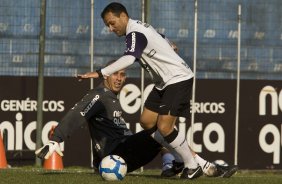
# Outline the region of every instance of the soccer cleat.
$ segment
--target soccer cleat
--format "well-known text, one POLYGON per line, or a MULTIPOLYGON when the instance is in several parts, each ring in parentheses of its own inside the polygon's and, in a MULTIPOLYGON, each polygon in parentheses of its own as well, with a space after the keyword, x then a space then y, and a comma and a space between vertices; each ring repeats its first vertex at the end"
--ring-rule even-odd
POLYGON ((194 179, 200 177, 203 173, 203 172, 200 166, 198 166, 198 167, 194 169, 184 168, 184 170, 183 170, 181 175, 180 178, 187 179, 194 179))
POLYGON ((180 173, 183 169, 184 167, 184 163, 182 162, 176 162, 174 159, 172 162, 172 167, 168 169, 162 171, 161 176, 162 177, 171 177, 175 176, 180 173))
POLYGON ((202 169, 203 173, 207 176, 214 176, 218 174, 217 168, 216 165, 207 161, 203 167, 202 169))
POLYGON ((220 165, 216 165, 217 171, 217 175, 215 175, 221 177, 225 178, 229 178, 230 177, 237 172, 238 168, 236 165, 224 166, 220 165))

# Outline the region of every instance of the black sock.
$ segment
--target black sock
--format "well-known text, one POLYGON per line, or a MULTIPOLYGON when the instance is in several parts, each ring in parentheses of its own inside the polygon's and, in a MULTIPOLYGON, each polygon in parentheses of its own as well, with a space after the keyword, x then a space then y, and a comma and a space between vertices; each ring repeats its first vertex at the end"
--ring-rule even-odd
POLYGON ((164 137, 165 141, 168 143, 170 143, 174 141, 178 134, 178 132, 175 128, 170 134, 164 137))

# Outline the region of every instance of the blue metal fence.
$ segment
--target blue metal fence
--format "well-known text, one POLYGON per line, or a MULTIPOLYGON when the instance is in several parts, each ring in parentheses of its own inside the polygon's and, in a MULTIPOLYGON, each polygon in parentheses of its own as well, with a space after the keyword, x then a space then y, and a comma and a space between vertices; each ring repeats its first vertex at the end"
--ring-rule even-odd
MULTIPOLYGON (((282 46, 282 2, 278 0, 215 0, 211 1, 202 0, 198 2, 198 17, 197 78, 235 78, 237 67, 237 5, 242 3, 242 33, 241 58, 242 62, 241 69, 243 79, 282 79, 282 56, 281 52, 282 46)), ((47 0, 46 35, 45 76, 70 76, 90 70, 90 56, 89 52, 90 42, 90 0, 47 0)), ((39 44, 40 0, 0 0, 0 75, 21 76, 37 76, 38 52, 39 44)), ((194 29, 194 0, 148 0, 148 22, 154 26, 158 31, 164 34, 178 45, 180 54, 192 68, 194 29)), ((124 44, 124 38, 118 38, 107 30, 100 17, 100 12, 111 0, 94 0, 94 57, 95 67, 103 66, 108 60, 118 57, 123 54, 124 44)), ((133 19, 141 19, 141 0, 128 1, 120 0, 127 8, 129 13, 133 19)), ((135 65, 131 69, 135 75, 140 68, 135 65)))

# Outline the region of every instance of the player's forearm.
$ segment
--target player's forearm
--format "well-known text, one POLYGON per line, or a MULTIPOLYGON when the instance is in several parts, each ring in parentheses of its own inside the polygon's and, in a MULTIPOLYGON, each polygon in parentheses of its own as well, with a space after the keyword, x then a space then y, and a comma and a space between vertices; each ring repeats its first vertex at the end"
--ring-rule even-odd
POLYGON ((79 81, 83 79, 94 78, 99 78, 100 77, 98 72, 88 72, 84 74, 79 74, 76 76, 79 80, 79 81))
POLYGON ((78 102, 76 104, 73 108, 71 108, 61 120, 57 127, 55 128, 53 136, 49 139, 58 142, 62 142, 66 140, 78 129, 91 119, 91 118, 96 116, 104 107, 104 105, 99 100, 99 96, 102 96, 95 92, 95 90, 90 90, 92 91, 89 91, 87 95, 86 95, 78 102))
POLYGON ((100 70, 98 70, 94 72, 88 72, 84 74, 79 74, 76 76, 79 80, 91 78, 98 78, 110 76, 112 74, 118 71, 126 68, 132 64, 133 64, 136 58, 134 56, 130 55, 124 55, 116 61, 108 66, 100 70))
POLYGON ((124 69, 133 64, 136 58, 134 56, 130 55, 125 55, 123 56, 113 63, 106 67, 102 69, 101 70, 103 76, 109 76, 114 73, 120 70, 124 69))
POLYGON ((50 138, 50 140, 55 141, 59 143, 64 141, 71 137, 72 134, 78 129, 85 124, 86 121, 85 118, 80 115, 79 111, 75 110, 70 110, 63 118, 55 129, 53 134, 50 138))

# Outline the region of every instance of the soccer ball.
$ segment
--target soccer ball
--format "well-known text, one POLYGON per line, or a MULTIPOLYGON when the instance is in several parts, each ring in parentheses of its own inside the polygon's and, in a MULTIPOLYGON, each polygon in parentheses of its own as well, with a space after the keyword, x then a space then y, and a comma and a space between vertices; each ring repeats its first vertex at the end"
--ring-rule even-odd
POLYGON ((107 155, 109 156, 104 157, 100 163, 99 168, 99 172, 103 179, 109 181, 122 180, 125 176, 127 172, 127 165, 123 158, 117 155, 107 155))

